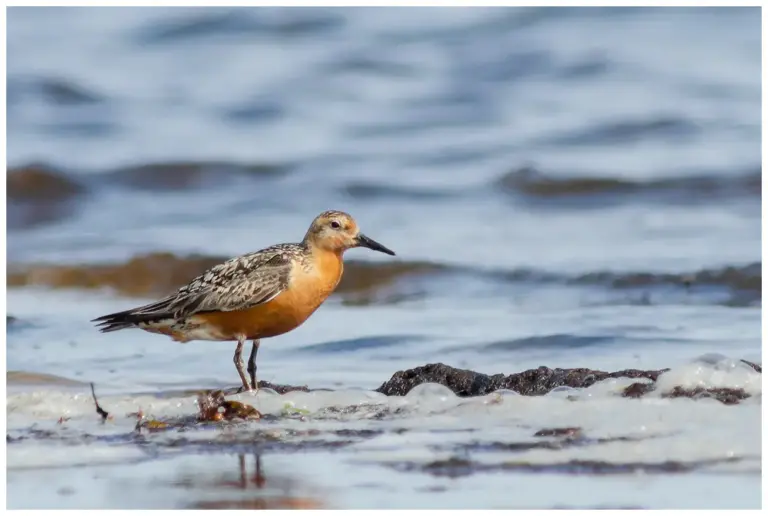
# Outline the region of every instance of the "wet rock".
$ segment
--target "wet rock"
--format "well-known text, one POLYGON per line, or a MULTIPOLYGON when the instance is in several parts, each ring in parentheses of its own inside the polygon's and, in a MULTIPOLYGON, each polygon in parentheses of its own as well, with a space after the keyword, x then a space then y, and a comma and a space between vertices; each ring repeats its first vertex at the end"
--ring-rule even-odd
POLYGON ((709 388, 697 387, 693 389, 686 389, 677 385, 669 392, 662 394, 662 398, 673 398, 684 397, 696 399, 709 398, 713 398, 727 405, 734 405, 751 396, 744 389, 738 388, 709 388))
MULTIPOLYGON (((687 389, 680 386, 675 386, 671 391, 660 394, 662 398, 676 398, 685 397, 694 399, 713 398, 727 405, 737 404, 751 395, 743 389, 739 388, 711 388, 697 387, 693 389, 687 389)), ((643 383, 639 382, 632 384, 625 388, 622 394, 624 397, 635 398, 639 398, 651 392, 655 391, 656 387, 655 383, 643 383)), ((758 365, 756 371, 762 372, 758 365)))
MULTIPOLYGON (((506 376, 500 373, 491 376, 469 370, 458 369, 439 363, 419 367, 395 373, 390 379, 379 387, 377 391, 387 395, 405 396, 412 388, 423 383, 436 383, 450 388, 459 397, 483 396, 500 389, 512 390, 524 395, 543 395, 557 387, 586 388, 598 382, 611 378, 633 378, 650 380, 650 382, 634 382, 622 391, 622 397, 639 398, 655 390, 658 377, 669 369, 655 370, 639 370, 631 369, 614 372, 607 372, 583 368, 565 369, 541 367, 506 376)), ((677 386, 672 390, 661 395, 665 398, 689 397, 694 399, 713 398, 727 405, 735 404, 751 396, 744 389, 726 388, 703 388, 687 389, 677 386)), ((760 366, 748 362, 756 371, 761 372, 760 366)), ((560 429, 564 431, 573 429, 560 429)))
POLYGON ((655 383, 637 382, 632 384, 625 388, 622 394, 624 397, 635 398, 639 398, 652 391, 655 390, 655 383))
POLYGON ((494 387, 504 375, 495 375, 494 377, 468 370, 457 369, 443 364, 429 364, 427 365, 395 373, 390 379, 375 390, 389 396, 393 395, 404 396, 414 387, 423 383, 435 383, 449 387, 455 393, 460 396, 476 396, 486 394, 498 389, 494 387))
POLYGON ((543 395, 557 387, 564 386, 576 388, 585 388, 608 378, 646 378, 654 381, 666 370, 644 371, 631 369, 611 373, 583 368, 573 369, 553 369, 541 367, 510 375, 496 374, 491 376, 468 370, 459 369, 439 363, 424 366, 395 373, 392 378, 380 386, 376 391, 389 395, 404 396, 414 387, 423 383, 437 383, 448 387, 457 395, 463 397, 485 395, 500 389, 509 389, 524 395, 543 395))
POLYGON ((586 388, 600 381, 610 378, 646 378, 655 381, 661 373, 667 370, 654 370, 646 371, 631 369, 611 373, 584 368, 567 369, 540 367, 538 368, 507 376, 503 381, 500 388, 511 389, 525 395, 531 395, 544 394, 556 387, 565 386, 576 388, 586 388))

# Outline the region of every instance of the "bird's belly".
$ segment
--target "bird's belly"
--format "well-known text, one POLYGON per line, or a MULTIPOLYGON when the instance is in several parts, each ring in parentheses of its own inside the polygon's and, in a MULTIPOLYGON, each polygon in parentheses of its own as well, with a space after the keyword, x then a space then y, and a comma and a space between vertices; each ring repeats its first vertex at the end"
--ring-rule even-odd
POLYGON ((320 306, 327 296, 299 296, 287 291, 278 296, 270 302, 243 310, 224 312, 212 312, 198 314, 190 318, 189 322, 199 326, 198 332, 217 335, 221 340, 233 340, 243 336, 249 339, 273 337, 290 331, 298 327, 320 306))

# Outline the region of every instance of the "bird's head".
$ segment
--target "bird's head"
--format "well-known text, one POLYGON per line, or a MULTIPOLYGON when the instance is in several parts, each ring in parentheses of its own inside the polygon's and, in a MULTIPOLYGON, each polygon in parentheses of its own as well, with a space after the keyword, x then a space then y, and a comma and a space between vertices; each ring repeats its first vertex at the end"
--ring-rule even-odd
POLYGON ((394 252, 377 242, 361 233, 357 224, 353 217, 346 213, 338 211, 326 211, 317 216, 313 221, 304 239, 306 244, 317 248, 341 254, 348 249, 358 247, 364 247, 390 255, 395 256, 394 252))

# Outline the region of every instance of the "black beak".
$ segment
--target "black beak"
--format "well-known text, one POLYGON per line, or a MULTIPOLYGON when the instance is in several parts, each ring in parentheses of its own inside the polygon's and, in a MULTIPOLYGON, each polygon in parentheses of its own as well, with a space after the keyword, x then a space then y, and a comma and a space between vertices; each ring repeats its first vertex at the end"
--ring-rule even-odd
POLYGON ((381 244, 360 233, 357 237, 357 242, 359 247, 364 247, 390 255, 395 257, 395 253, 381 244))

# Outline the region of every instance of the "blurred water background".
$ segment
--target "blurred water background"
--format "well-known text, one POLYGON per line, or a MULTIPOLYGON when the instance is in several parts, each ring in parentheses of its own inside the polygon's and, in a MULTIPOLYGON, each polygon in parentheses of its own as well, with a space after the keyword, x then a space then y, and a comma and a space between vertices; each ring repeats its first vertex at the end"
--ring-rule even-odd
POLYGON ((761 44, 760 9, 500 8, 429 9, 9 8, 7 18, 8 316, 7 345, 8 507, 563 507, 760 507, 760 376, 739 366, 738 358, 761 363, 761 44), (88 320, 147 301, 168 286, 164 259, 185 267, 190 256, 218 259, 301 238, 313 216, 329 208, 354 214, 364 231, 398 253, 395 259, 360 250, 349 251, 349 280, 301 329, 265 342, 260 351, 260 379, 335 390, 309 394, 259 395, 257 409, 280 414, 286 400, 310 412, 305 421, 278 418, 270 428, 298 438, 297 449, 264 451, 262 483, 243 480, 263 439, 220 431, 129 438, 132 421, 98 426, 86 382, 94 381, 116 415, 148 408, 162 415, 193 410, 194 397, 156 393, 236 384, 229 343, 179 344, 138 331, 99 335, 88 320), (402 399, 384 399, 371 392, 398 370, 435 362, 506 375, 537 367, 668 368, 682 384, 746 388, 754 396, 733 407, 709 400, 616 397, 617 385, 600 384, 567 398, 562 392, 534 398, 507 395, 501 405, 427 389, 402 399), (524 440, 544 426, 579 426, 594 437, 653 436, 573 448, 474 453, 473 460, 558 464, 575 460, 688 464, 691 470, 595 475, 566 470, 485 472, 445 476, 415 467, 473 450, 472 444, 501 438, 524 440), (336 436, 351 428, 372 433, 340 450, 305 446, 305 429, 336 436), (390 407, 395 416, 328 410, 364 402, 390 407), (85 271, 94 264, 115 269, 94 279, 85 271), (147 260, 138 280, 131 259, 147 260))

